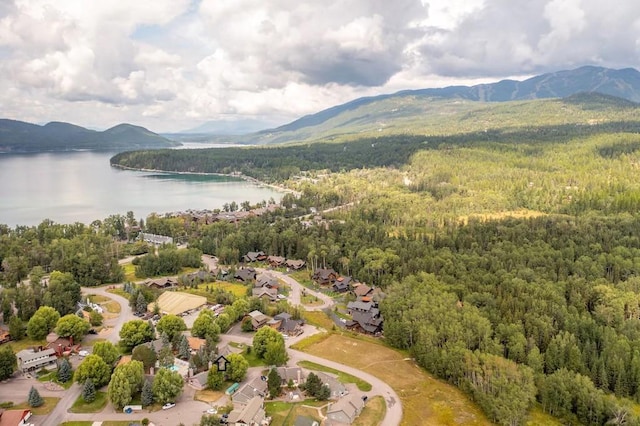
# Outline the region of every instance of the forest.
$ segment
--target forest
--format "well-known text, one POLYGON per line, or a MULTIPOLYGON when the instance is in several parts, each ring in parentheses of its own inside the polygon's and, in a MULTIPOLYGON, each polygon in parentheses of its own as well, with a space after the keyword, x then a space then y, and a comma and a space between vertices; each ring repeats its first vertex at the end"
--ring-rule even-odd
MULTIPOLYGON (((123 166, 199 172, 236 172, 279 183, 297 192, 283 196, 281 209, 237 223, 200 223, 188 217, 149 216, 142 225, 145 231, 187 240, 191 249, 218 256, 222 263, 235 264, 245 252, 261 250, 272 255, 306 259, 309 268, 330 267, 385 291, 381 309, 385 318, 384 342, 409 352, 426 370, 466 391, 498 425, 524 424, 532 405, 571 424, 639 424, 640 378, 640 182, 637 177, 640 160, 640 122, 605 120, 596 110, 593 125, 557 124, 467 132, 451 131, 450 136, 398 135, 341 143, 278 147, 120 154, 111 161, 123 166), (314 208, 322 218, 304 216, 314 208)), ((71 273, 82 285, 120 280, 117 258, 128 252, 144 253, 144 246, 120 244, 135 218, 112 217, 90 224, 59 225, 47 222, 32 228, 0 228, 0 254, 3 285, 12 286, 36 266, 71 273), (101 267, 87 268, 91 258, 101 267)))

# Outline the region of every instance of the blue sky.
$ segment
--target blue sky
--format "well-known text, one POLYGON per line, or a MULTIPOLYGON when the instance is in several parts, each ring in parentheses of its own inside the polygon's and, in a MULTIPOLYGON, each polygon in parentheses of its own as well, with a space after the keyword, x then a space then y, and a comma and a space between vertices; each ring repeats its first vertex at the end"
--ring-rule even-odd
POLYGON ((157 132, 180 131, 209 121, 240 122, 248 120, 274 126, 358 97, 409 89, 484 82, 573 68, 588 64, 616 68, 637 67, 640 56, 640 1, 619 0, 612 4, 598 0, 326 0, 322 1, 282 0, 7 0, 0 2, 0 88, 3 94, 0 117, 34 122, 63 121, 103 129, 122 122, 136 123, 157 132))

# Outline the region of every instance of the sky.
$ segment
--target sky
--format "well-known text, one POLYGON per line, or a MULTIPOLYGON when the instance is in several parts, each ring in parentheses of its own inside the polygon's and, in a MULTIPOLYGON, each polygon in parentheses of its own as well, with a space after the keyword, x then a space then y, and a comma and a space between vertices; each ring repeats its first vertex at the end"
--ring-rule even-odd
POLYGON ((178 132, 212 121, 238 124, 249 121, 269 128, 359 97, 410 89, 490 82, 506 78, 519 78, 587 65, 597 65, 613 68, 640 67, 640 1, 631 0, 427 0, 0 0, 0 117, 42 124, 51 121, 65 121, 91 128, 104 129, 123 122, 141 125, 157 132, 178 132))

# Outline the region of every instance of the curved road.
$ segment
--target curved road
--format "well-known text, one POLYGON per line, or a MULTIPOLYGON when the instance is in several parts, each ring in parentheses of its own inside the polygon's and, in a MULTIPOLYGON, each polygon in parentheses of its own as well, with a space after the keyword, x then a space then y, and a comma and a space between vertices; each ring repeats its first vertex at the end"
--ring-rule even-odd
POLYGON ((320 292, 315 291, 305 287, 289 276, 279 271, 260 268, 255 268, 258 272, 270 274, 287 284, 292 290, 289 296, 290 304, 302 306, 306 311, 320 311, 333 306, 334 302, 332 298, 320 292), (308 294, 315 296, 324 302, 322 305, 310 307, 311 306, 304 306, 301 301, 301 294, 303 290, 308 294))

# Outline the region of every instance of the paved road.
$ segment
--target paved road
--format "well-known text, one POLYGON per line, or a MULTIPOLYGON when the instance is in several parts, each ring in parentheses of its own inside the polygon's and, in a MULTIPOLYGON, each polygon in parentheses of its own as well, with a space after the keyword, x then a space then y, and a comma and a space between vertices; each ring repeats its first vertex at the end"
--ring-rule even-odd
POLYGON ((125 298, 119 295, 108 292, 109 287, 120 287, 120 285, 108 285, 110 286, 94 287, 82 287, 81 291, 84 294, 93 294, 107 297, 117 302, 120 306, 120 313, 117 318, 108 320, 105 321, 105 325, 111 328, 105 333, 98 337, 106 339, 117 345, 119 338, 119 332, 125 322, 139 318, 135 317, 129 306, 129 301, 125 298))
POLYGON ((318 311, 332 307, 334 303, 333 299, 325 294, 310 289, 305 287, 289 276, 279 271, 260 268, 255 268, 258 272, 270 274, 286 283, 291 289, 291 291, 288 299, 292 305, 301 306, 308 311, 318 311), (304 306, 301 301, 301 295, 303 290, 308 294, 310 294, 322 300, 322 305, 314 306, 304 306))

